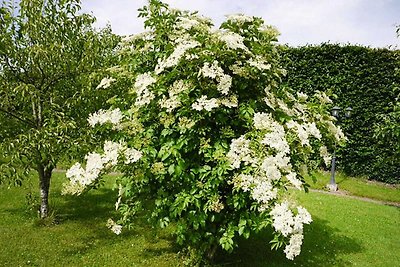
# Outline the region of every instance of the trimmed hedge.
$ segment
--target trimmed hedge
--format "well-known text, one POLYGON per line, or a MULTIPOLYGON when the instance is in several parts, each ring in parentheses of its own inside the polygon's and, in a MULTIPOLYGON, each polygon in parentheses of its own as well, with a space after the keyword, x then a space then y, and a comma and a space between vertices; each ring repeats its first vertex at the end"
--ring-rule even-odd
POLYGON ((338 149, 339 166, 347 173, 351 175, 364 176, 388 183, 400 183, 400 162, 399 151, 388 142, 375 137, 374 132, 376 127, 381 121, 382 115, 392 112, 394 104, 399 93, 400 77, 399 73, 400 65, 400 50, 378 49, 351 45, 343 46, 335 44, 323 44, 316 46, 308 46, 296 48, 286 47, 281 47, 282 61, 283 66, 288 72, 283 84, 296 90, 312 94, 317 90, 333 93, 337 97, 333 104, 343 108, 348 107, 353 107, 352 117, 348 120, 341 121, 341 125, 349 139, 347 145, 343 148, 338 149))

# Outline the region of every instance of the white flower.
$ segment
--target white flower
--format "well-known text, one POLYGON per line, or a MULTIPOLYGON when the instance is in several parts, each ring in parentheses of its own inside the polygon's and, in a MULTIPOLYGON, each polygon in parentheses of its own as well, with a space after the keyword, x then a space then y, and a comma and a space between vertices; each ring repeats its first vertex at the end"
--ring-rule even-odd
POLYGON ((267 181, 256 181, 255 186, 252 188, 251 193, 252 198, 261 204, 268 204, 269 201, 276 198, 278 192, 277 188, 274 188, 270 180, 267 181))
POLYGON ((111 231, 118 235, 120 234, 122 230, 122 226, 116 223, 110 218, 111 219, 108 219, 107 223, 107 227, 111 229, 111 231))
POLYGON ((325 164, 327 167, 330 166, 332 158, 330 154, 329 154, 326 146, 321 146, 319 150, 320 154, 320 155, 323 159, 325 164))
POLYGON ((176 25, 178 27, 176 28, 181 28, 186 30, 190 30, 193 27, 197 26, 200 23, 197 20, 184 17, 180 17, 179 20, 176 25))
POLYGON ((118 161, 118 157, 120 152, 123 148, 123 146, 122 144, 110 141, 106 141, 104 144, 103 151, 104 149, 104 155, 102 156, 102 160, 104 164, 108 164, 108 163, 112 165, 116 165, 118 161))
POLYGON ((298 189, 301 190, 302 188, 302 184, 301 180, 300 180, 296 178, 297 174, 294 172, 290 172, 290 173, 286 175, 286 177, 290 182, 290 183, 298 189))
POLYGON ((98 124, 102 125, 106 123, 110 123, 114 125, 114 127, 118 127, 120 123, 120 122, 123 118, 123 114, 119 108, 115 108, 117 109, 107 110, 108 111, 100 109, 99 111, 98 111, 89 115, 88 122, 91 127, 93 127, 97 124, 98 124))
POLYGON ((245 46, 244 41, 244 37, 236 33, 228 31, 219 31, 217 34, 218 38, 225 43, 228 47, 229 48, 234 50, 239 49, 241 49, 245 51, 248 51, 248 48, 245 46))
POLYGON ((269 129, 273 128, 276 123, 275 121, 269 113, 264 113, 256 112, 253 117, 254 127, 257 129, 263 130, 264 129, 269 129))
POLYGON ((255 179, 252 175, 241 174, 233 179, 234 188, 240 188, 245 192, 246 192, 250 190, 253 183, 254 183, 255 179))
POLYGON ((297 96, 300 101, 306 101, 308 99, 308 95, 304 93, 300 92, 297 92, 297 96))
POLYGON ((214 108, 216 108, 219 106, 218 101, 218 100, 214 98, 208 99, 207 100, 207 96, 203 95, 194 103, 193 102, 192 107, 195 111, 196 110, 200 111, 204 109, 205 110, 210 111, 214 108))
POLYGON ((334 102, 323 92, 319 91, 318 91, 315 94, 315 95, 321 103, 322 104, 330 104, 334 102))
POLYGON ((159 61, 155 69, 155 73, 158 74, 162 73, 166 68, 172 67, 178 65, 178 64, 180 60, 186 52, 188 50, 196 47, 201 45, 199 42, 191 40, 180 40, 180 42, 172 53, 168 58, 159 61))
POLYGON ((203 77, 207 78, 216 79, 219 83, 216 89, 224 95, 227 95, 232 84, 232 77, 226 74, 224 74, 224 70, 219 66, 217 61, 214 61, 212 65, 211 64, 207 62, 205 63, 200 71, 203 77))
POLYGON ((219 83, 217 87, 217 90, 221 92, 223 95, 227 95, 232 84, 232 77, 226 74, 224 74, 219 77, 219 83))
POLYGON ((281 153, 288 154, 290 153, 290 148, 284 135, 284 131, 283 129, 281 130, 277 130, 266 134, 261 142, 263 144, 267 145, 272 148, 276 149, 277 151, 281 153))
POLYGON ((255 67, 261 71, 270 70, 271 68, 271 64, 267 63, 264 58, 260 56, 255 56, 257 57, 253 59, 249 59, 248 62, 249 65, 255 67))
MULTIPOLYGON (((308 127, 308 125, 302 125, 295 121, 291 120, 286 123, 286 127, 289 129, 294 129, 294 130, 297 134, 298 138, 299 138, 302 145, 303 146, 309 146, 309 134, 306 127, 308 127)), ((315 126, 315 128, 318 132, 314 132, 312 133, 316 135, 320 132, 319 131, 315 126)), ((313 128, 312 124, 309 127, 313 128)))
POLYGON ((79 163, 74 164, 67 172, 67 177, 70 181, 70 183, 66 185, 63 191, 70 194, 81 194, 85 188, 93 183, 105 169, 108 169, 114 166, 118 163, 119 154, 123 153, 125 160, 125 164, 129 164, 138 161, 142 156, 142 152, 139 151, 133 148, 127 148, 124 143, 118 143, 110 141, 106 141, 104 145, 104 153, 102 154, 97 153, 93 152, 88 154, 85 157, 86 161, 86 167, 84 170, 79 163))
POLYGON ((247 22, 251 22, 255 19, 253 17, 247 16, 243 14, 232 14, 225 17, 227 17, 227 21, 231 21, 236 23, 238 24, 242 24, 247 22))
POLYGON ((289 244, 285 246, 284 253, 285 253, 287 258, 291 260, 295 259, 293 258, 299 255, 301 251, 301 247, 303 238, 303 234, 299 233, 295 233, 297 234, 293 234, 290 239, 289 244))
POLYGON ((111 78, 105 77, 107 78, 103 78, 100 83, 96 88, 97 89, 104 88, 104 89, 108 88, 111 84, 112 82, 117 81, 113 78, 111 78))
POLYGON ((276 103, 281 110, 287 114, 287 115, 292 116, 294 115, 294 111, 288 107, 286 103, 280 99, 278 98, 276 98, 276 103))
POLYGON ((71 183, 75 184, 76 182, 76 181, 80 180, 82 176, 83 176, 85 172, 83 168, 82 168, 80 163, 75 163, 71 168, 67 170, 66 175, 67 178, 71 180, 71 183))
POLYGON ((278 204, 271 210, 270 215, 272 216, 273 222, 273 226, 275 230, 282 233, 282 235, 287 236, 293 232, 293 230, 294 220, 292 211, 289 208, 289 203, 285 201, 284 203, 278 204))
POLYGON ((333 135, 336 140, 340 142, 341 141, 346 140, 346 138, 343 132, 340 127, 341 126, 335 126, 332 121, 328 121, 326 122, 328 125, 328 129, 332 135, 333 135))
POLYGON ((275 163, 275 157, 271 156, 264 159, 261 165, 261 170, 263 170, 266 177, 271 180, 278 180, 280 179, 282 175, 278 167, 275 163))
POLYGON ((225 106, 229 108, 237 107, 238 105, 238 100, 236 96, 231 96, 228 98, 224 98, 219 100, 219 103, 223 106, 225 106))
POLYGON ((133 148, 127 148, 124 150, 125 160, 125 164, 128 164, 136 162, 142 157, 142 152, 137 150, 133 148))
POLYGON ((239 168, 242 161, 246 164, 250 164, 255 162, 254 158, 251 154, 251 150, 249 146, 250 144, 250 140, 246 140, 244 136, 239 137, 241 138, 236 139, 232 139, 229 152, 227 153, 227 157, 230 162, 232 167, 235 168, 239 168))
POLYGON ((134 89, 137 95, 137 97, 135 101, 135 105, 140 107, 150 103, 153 98, 154 100, 154 94, 148 89, 148 85, 149 86, 156 82, 156 79, 149 73, 151 72, 146 72, 148 73, 141 74, 137 76, 134 86, 134 89))
POLYGON ((308 123, 304 124, 304 127, 308 134, 311 135, 320 140, 322 137, 322 136, 319 130, 314 122, 310 123, 308 123))

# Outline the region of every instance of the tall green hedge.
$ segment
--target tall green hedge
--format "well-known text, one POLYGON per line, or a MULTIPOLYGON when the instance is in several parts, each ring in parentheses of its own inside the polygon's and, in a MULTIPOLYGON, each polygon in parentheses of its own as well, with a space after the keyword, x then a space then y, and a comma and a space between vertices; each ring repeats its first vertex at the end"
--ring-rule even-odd
POLYGON ((339 166, 350 175, 359 175, 366 176, 372 179, 392 183, 400 183, 400 152, 388 142, 374 137, 375 127, 380 124, 382 115, 392 111, 400 90, 400 77, 399 73, 400 65, 400 50, 376 49, 365 47, 349 45, 345 46, 334 44, 323 44, 316 46, 308 46, 296 48, 282 47, 282 62, 288 73, 284 83, 288 86, 297 90, 311 94, 317 90, 328 91, 338 96, 333 105, 353 108, 353 113, 351 119, 341 122, 349 140, 346 146, 338 151, 339 166))

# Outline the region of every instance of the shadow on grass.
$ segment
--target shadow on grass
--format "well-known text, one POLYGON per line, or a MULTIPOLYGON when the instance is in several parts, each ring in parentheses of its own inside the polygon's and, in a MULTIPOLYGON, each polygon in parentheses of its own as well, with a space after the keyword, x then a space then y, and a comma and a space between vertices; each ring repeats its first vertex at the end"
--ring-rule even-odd
POLYGON ((327 221, 314 217, 313 224, 305 226, 304 233, 304 239, 301 254, 293 261, 286 259, 282 248, 277 251, 271 251, 269 242, 272 238, 272 235, 266 231, 258 234, 247 240, 241 240, 239 243, 239 248, 231 254, 220 251, 216 258, 215 262, 216 266, 250 266, 254 267, 263 266, 338 266, 350 266, 351 262, 346 261, 340 258, 340 255, 358 253, 364 248, 355 240, 345 236, 340 233, 340 229, 333 228, 329 226, 327 221))
MULTIPOLYGON (((135 244, 135 249, 139 255, 145 259, 150 259, 161 255, 164 253, 176 253, 177 249, 173 244, 173 239, 170 233, 164 230, 153 229, 144 216, 138 215, 134 222, 135 227, 129 230, 125 228, 120 235, 115 235, 106 227, 106 223, 109 218, 117 219, 119 215, 115 210, 115 203, 117 196, 117 191, 105 188, 101 188, 80 196, 64 196, 62 203, 58 203, 57 208, 60 212, 56 215, 60 218, 60 224, 67 224, 72 223, 80 227, 85 228, 85 235, 79 236, 76 244, 81 244, 65 250, 65 254, 82 254, 89 253, 91 249, 96 249, 102 246, 118 246, 125 247, 121 243, 126 243, 130 246, 135 244)), ((126 249, 132 249, 132 246, 126 249)))

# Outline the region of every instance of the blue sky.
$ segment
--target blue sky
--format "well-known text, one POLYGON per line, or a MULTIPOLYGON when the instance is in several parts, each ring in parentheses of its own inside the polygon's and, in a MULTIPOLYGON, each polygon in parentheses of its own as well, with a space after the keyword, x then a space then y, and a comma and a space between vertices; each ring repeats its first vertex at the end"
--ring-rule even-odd
MULTIPOLYGON (((262 17, 266 23, 276 26, 281 33, 280 43, 287 43, 293 46, 309 44, 318 44, 324 42, 357 44, 374 47, 400 46, 400 38, 396 38, 395 25, 400 24, 400 0, 246 0, 163 0, 174 8, 196 11, 205 16, 212 18, 215 25, 219 25, 228 14, 240 13, 262 17)), ((114 32, 122 35, 143 32, 143 20, 137 18, 137 9, 146 4, 146 0, 82 0, 83 12, 92 12, 98 19, 97 26, 102 27, 109 21, 114 32)))

